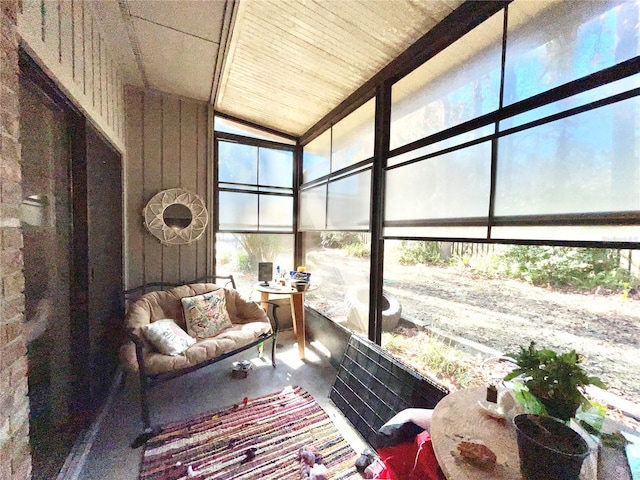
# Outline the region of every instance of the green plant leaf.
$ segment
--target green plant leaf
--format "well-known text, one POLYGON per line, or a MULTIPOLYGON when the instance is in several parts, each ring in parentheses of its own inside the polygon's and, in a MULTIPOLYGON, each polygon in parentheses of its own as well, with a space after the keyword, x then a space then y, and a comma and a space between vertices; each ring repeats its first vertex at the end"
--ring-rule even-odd
POLYGON ((546 409, 539 399, 529 392, 526 386, 519 382, 515 382, 512 387, 512 391, 515 398, 524 408, 526 413, 541 414, 546 415, 546 409))
POLYGON ((599 403, 585 399, 578 409, 575 418, 580 422, 582 422, 588 425, 596 431, 600 432, 602 428, 607 411, 607 407, 599 403))
POLYGON ((553 350, 536 348, 535 342, 532 341, 527 348, 521 346, 518 353, 506 354, 517 362, 518 368, 505 376, 505 380, 511 380, 519 376, 530 393, 536 397, 543 403, 550 405, 557 402, 572 404, 576 409, 586 400, 579 387, 590 385, 595 385, 602 388, 606 388, 603 382, 597 377, 587 375, 581 366, 582 356, 574 350, 558 354, 553 350))

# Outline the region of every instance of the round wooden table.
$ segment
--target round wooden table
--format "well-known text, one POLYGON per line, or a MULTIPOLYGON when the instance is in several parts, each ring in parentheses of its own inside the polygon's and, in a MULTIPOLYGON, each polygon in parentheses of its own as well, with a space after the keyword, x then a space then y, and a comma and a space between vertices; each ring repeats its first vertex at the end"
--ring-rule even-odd
MULTIPOLYGON (((510 421, 489 417, 477 403, 481 400, 486 400, 486 387, 464 389, 449 394, 436 405, 433 413, 431 427, 432 442, 435 454, 443 472, 448 480, 522 480, 515 428, 510 421), (465 441, 481 441, 496 454, 497 460, 495 468, 489 471, 477 467, 462 459, 457 449, 458 443, 465 441)), ((631 476, 623 453, 608 447, 600 447, 600 462, 594 453, 585 460, 579 480, 630 480, 631 476)))
POLYGON ((430 429, 434 451, 443 472, 448 480, 522 480, 515 428, 505 420, 492 418, 483 411, 477 401, 486 399, 486 387, 464 389, 450 393, 435 406, 430 429), (461 441, 481 441, 496 454, 497 461, 494 470, 484 470, 462 459, 456 448, 461 441))
POLYGON ((310 284, 305 292, 298 292, 295 288, 282 286, 273 287, 264 285, 259 283, 254 288, 261 293, 261 305, 266 312, 268 306, 267 302, 271 294, 276 295, 290 295, 293 324, 294 332, 297 340, 300 360, 305 358, 305 326, 304 303, 304 294, 309 292, 318 288, 318 284, 310 284))

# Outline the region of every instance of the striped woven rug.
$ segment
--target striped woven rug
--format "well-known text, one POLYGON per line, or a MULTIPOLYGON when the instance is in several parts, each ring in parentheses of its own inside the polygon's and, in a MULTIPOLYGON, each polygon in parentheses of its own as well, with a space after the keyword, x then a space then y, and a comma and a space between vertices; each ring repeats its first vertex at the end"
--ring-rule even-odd
POLYGON ((324 464, 329 470, 327 478, 332 480, 361 479, 353 464, 358 455, 342 437, 326 413, 307 392, 298 387, 288 387, 283 391, 244 401, 213 413, 204 414, 189 420, 164 426, 162 433, 147 442, 141 468, 140 479, 169 480, 187 478, 194 480, 214 479, 219 480, 241 479, 246 480, 293 479, 297 480, 301 478, 298 454, 300 448, 305 447, 322 454, 324 464))

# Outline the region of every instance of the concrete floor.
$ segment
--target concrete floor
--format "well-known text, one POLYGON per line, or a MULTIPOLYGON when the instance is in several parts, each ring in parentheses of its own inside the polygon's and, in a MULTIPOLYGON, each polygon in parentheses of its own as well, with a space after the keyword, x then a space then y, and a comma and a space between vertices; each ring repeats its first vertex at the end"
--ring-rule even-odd
MULTIPOLYGON (((293 331, 285 331, 279 334, 276 355, 277 368, 272 368, 270 360, 270 343, 266 344, 264 359, 258 358, 257 351, 253 349, 221 362, 155 387, 151 391, 150 398, 152 423, 156 425, 183 419, 208 411, 215 411, 220 408, 240 402, 245 396, 251 398, 278 391, 287 386, 297 385, 308 391, 325 410, 345 439, 350 442, 356 452, 361 453, 368 445, 328 398, 336 373, 325 356, 312 346, 307 345, 305 362, 299 359, 293 331), (232 363, 245 359, 252 361, 252 367, 246 379, 231 378, 232 363)), ((116 392, 105 412, 90 449, 79 463, 73 478, 85 480, 120 480, 137 479, 144 447, 133 449, 128 446, 142 430, 136 377, 128 376, 124 389, 116 392)))

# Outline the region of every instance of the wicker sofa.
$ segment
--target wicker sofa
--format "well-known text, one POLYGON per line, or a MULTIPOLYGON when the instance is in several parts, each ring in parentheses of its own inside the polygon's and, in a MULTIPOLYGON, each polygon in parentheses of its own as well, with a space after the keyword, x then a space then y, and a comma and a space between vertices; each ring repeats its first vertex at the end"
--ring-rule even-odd
MULTIPOLYGON (((207 366, 270 340, 272 341, 271 358, 275 368, 275 349, 278 330, 278 322, 276 312, 277 305, 273 305, 272 316, 273 324, 262 308, 257 303, 246 300, 235 289, 235 284, 231 277, 232 287, 226 288, 214 283, 194 283, 178 286, 164 290, 145 293, 127 306, 125 317, 125 326, 130 338, 119 350, 120 361, 125 371, 139 373, 142 422, 146 433, 152 432, 147 389, 159 383, 185 374, 207 366), (169 355, 161 353, 151 344, 145 331, 145 327, 161 319, 171 319, 183 330, 187 330, 182 300, 217 291, 223 288, 226 307, 231 324, 212 337, 198 339, 182 353, 178 355, 169 355)), ((141 292, 160 284, 142 286, 124 293, 141 292)))

